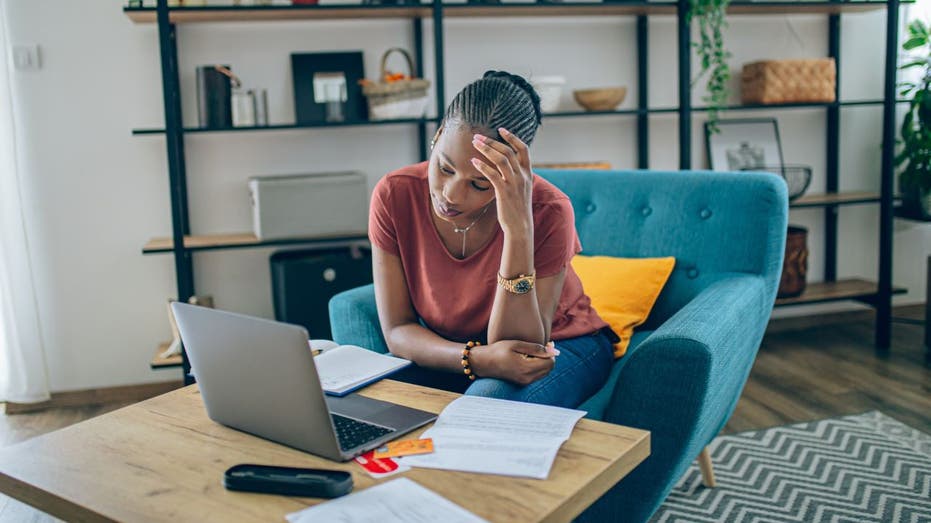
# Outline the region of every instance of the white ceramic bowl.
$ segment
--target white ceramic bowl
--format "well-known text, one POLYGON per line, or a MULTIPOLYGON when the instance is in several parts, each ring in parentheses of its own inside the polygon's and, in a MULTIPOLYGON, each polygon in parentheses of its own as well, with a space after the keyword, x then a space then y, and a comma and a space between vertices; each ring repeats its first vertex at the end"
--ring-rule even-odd
POLYGON ((565 76, 540 76, 530 79, 531 84, 537 92, 540 98, 540 102, 541 110, 545 113, 555 112, 558 108, 562 89, 566 82, 565 76))

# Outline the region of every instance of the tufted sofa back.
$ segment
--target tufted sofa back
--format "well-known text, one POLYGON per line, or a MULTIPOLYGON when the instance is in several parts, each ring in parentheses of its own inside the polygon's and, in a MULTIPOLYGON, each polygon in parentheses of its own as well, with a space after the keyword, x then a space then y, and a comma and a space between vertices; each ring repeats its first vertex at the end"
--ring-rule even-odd
POLYGON ((766 173, 693 171, 666 172, 658 171, 550 170, 539 169, 534 171, 561 189, 571 199, 575 213, 575 224, 581 240, 584 254, 623 257, 651 257, 674 256, 677 261, 672 275, 657 302, 646 327, 655 326, 663 322, 687 303, 701 290, 729 273, 747 273, 778 279, 784 251, 783 233, 771 229, 784 229, 787 211, 785 183, 778 176, 766 173))

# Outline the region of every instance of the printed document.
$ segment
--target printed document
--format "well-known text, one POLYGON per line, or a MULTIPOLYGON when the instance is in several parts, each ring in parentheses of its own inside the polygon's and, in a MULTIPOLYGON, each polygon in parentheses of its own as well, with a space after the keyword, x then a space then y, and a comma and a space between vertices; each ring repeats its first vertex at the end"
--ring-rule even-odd
POLYGON ((488 523, 477 516, 428 489, 407 478, 399 478, 369 488, 363 491, 320 504, 285 516, 289 523, 329 522, 336 523, 433 523, 440 521, 444 523, 488 523))
POLYGON ((546 479, 560 447, 570 436, 575 424, 585 415, 584 411, 520 402, 473 396, 462 396, 451 403, 444 409, 433 426, 420 437, 433 439, 434 453, 400 458, 403 464, 412 466, 546 479))

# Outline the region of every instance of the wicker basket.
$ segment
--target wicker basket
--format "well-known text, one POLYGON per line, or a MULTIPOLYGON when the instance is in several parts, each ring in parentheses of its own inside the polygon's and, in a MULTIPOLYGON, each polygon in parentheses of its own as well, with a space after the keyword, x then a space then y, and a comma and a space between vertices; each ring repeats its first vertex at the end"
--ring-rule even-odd
POLYGON ((404 50, 400 48, 391 48, 384 53, 381 60, 379 82, 364 81, 362 90, 368 102, 370 120, 378 120, 412 118, 421 118, 425 113, 428 101, 428 90, 431 84, 428 80, 413 78, 414 68, 410 55, 404 50), (386 69, 387 60, 391 54, 397 52, 405 58, 409 73, 406 78, 390 82, 385 81, 392 73, 386 69))
POLYGON ((775 60, 762 61, 745 64, 742 69, 741 82, 742 103, 747 104, 769 104, 819 102, 835 102, 836 65, 833 58, 815 59, 775 60))

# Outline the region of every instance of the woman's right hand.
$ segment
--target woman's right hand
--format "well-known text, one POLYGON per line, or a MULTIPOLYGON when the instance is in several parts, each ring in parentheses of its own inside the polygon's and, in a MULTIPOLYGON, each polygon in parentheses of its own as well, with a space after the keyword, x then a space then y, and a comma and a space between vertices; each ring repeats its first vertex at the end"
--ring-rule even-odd
POLYGON ((470 353, 470 366, 475 375, 481 378, 487 377, 498 378, 524 386, 528 385, 545 376, 552 370, 555 364, 554 357, 559 354, 551 342, 544 345, 516 340, 501 340, 486 346, 479 346, 472 349, 470 353))

